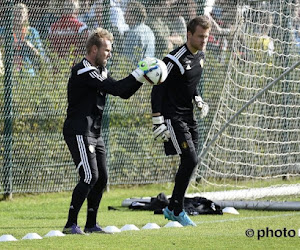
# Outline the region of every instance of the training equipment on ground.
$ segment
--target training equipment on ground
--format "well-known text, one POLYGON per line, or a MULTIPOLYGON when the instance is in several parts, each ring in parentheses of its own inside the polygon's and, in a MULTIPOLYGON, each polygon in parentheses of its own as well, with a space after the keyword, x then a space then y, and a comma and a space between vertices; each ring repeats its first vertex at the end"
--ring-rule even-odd
POLYGON ((171 221, 169 222, 163 227, 168 228, 173 227, 177 228, 184 227, 177 221, 171 221))
POLYGON ((165 123, 164 118, 163 116, 158 116, 156 117, 152 117, 153 129, 153 133, 155 141, 156 140, 159 138, 163 140, 164 141, 168 141, 170 138, 170 133, 165 123))
POLYGON ((236 200, 228 200, 220 201, 216 200, 215 203, 222 207, 226 208, 227 207, 233 207, 236 209, 260 210, 269 211, 300 211, 300 202, 298 201, 289 202, 287 201, 266 201, 246 200, 248 201, 242 200, 244 201, 236 200))
POLYGON ((56 230, 52 230, 48 232, 44 237, 61 237, 66 235, 61 232, 62 231, 56 230))
POLYGON ((0 238, 0 242, 11 241, 17 241, 17 239, 12 235, 7 235, 9 234, 5 235, 2 235, 0 238))
POLYGON ((141 228, 143 229, 160 229, 160 226, 155 223, 147 223, 146 225, 141 228))
POLYGON ((238 215, 240 213, 233 207, 226 207, 222 209, 222 211, 223 213, 232 214, 238 215))
POLYGON ((105 232, 114 233, 119 233, 122 231, 120 229, 115 226, 108 226, 103 229, 105 232))
POLYGON ((35 233, 29 233, 25 235, 22 239, 23 240, 28 240, 39 239, 43 239, 39 234, 35 233))
POLYGON ((209 109, 209 107, 207 103, 203 101, 202 97, 200 96, 195 96, 195 98, 194 99, 198 109, 199 109, 201 113, 200 114, 200 118, 203 118, 207 116, 209 109))
POLYGON ((129 230, 138 231, 141 230, 133 224, 128 224, 124 225, 120 230, 123 231, 131 231, 129 230))

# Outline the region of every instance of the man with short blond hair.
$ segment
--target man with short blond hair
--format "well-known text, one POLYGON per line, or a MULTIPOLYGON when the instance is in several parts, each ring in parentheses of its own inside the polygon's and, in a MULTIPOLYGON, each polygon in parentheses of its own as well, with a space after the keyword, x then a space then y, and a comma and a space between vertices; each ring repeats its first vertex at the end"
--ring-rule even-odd
MULTIPOLYGON (((109 94, 126 99, 130 98, 142 85, 145 80, 144 76, 145 72, 142 69, 138 68, 125 78, 119 81, 114 80, 111 76, 106 67, 108 61, 111 55, 113 36, 107 29, 97 28, 88 37, 86 43, 86 55, 81 62, 75 65, 72 69, 68 84, 68 103, 67 116, 64 124, 63 131, 64 138, 70 151, 80 178, 78 183, 73 191, 72 198, 69 210, 68 220, 63 230, 64 234, 104 233, 102 229, 97 223, 97 214, 103 192, 106 186, 108 177, 106 166, 106 152, 104 143, 101 133, 101 129, 102 117, 105 104, 106 95, 109 94), (87 200, 87 218, 83 233, 77 223, 78 214, 86 198, 87 200)), ((146 59, 140 63, 151 65, 147 70, 152 70, 152 67, 156 68, 156 60, 146 59)))

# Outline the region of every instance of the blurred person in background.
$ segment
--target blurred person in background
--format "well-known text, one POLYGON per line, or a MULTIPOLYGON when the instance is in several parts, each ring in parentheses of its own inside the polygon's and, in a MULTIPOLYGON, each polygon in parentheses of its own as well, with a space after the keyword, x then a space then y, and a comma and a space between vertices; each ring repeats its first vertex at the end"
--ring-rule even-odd
POLYGON ((51 24, 57 20, 58 20, 59 16, 59 11, 63 11, 59 8, 55 8, 55 3, 59 2, 56 0, 24 0, 21 2, 23 3, 28 7, 29 15, 29 21, 31 25, 37 29, 40 35, 41 39, 46 39, 48 35, 49 29, 51 24))
POLYGON ((212 28, 209 39, 208 44, 209 48, 218 60, 223 64, 226 57, 226 52, 230 46, 231 47, 233 35, 230 35, 230 32, 233 32, 233 26, 235 22, 237 0, 216 0, 212 9, 207 15, 209 16, 212 23, 212 28))
POLYGON ((194 1, 195 0, 174 0, 176 1, 172 1, 168 14, 168 22, 170 31, 170 35, 169 40, 173 46, 172 50, 180 46, 184 43, 186 42, 186 30, 187 28, 186 23, 193 18, 196 17, 196 13, 197 7, 194 1))
POLYGON ((184 19, 186 24, 191 20, 197 16, 197 5, 195 1, 196 0, 175 0, 173 3, 173 5, 176 5, 180 16, 182 16, 184 19))
POLYGON ((0 46, 0 76, 3 76, 4 74, 4 66, 2 58, 2 51, 0 46))
POLYGON ((88 28, 90 31, 95 29, 99 27, 104 27, 104 21, 105 23, 104 16, 104 9, 103 0, 97 0, 87 9, 85 9, 85 13, 82 14, 79 18, 79 20, 86 24, 88 28))
POLYGON ((79 3, 79 7, 78 20, 84 23, 89 27, 88 22, 90 18, 90 10, 94 1, 88 0, 80 0, 79 3))
MULTIPOLYGON (((298 53, 300 53, 300 5, 296 8, 295 9, 295 13, 296 17, 293 24, 294 28, 294 37, 296 44, 296 48, 298 49, 298 53)), ((298 5, 300 2, 298 1, 297 1, 298 5)))
POLYGON ((144 5, 137 1, 132 1, 127 4, 125 15, 125 21, 129 26, 129 30, 125 32, 123 44, 122 49, 123 47, 123 53, 129 61, 136 65, 139 60, 145 57, 154 57, 155 53, 155 37, 153 32, 150 27, 145 24, 145 21, 147 17, 146 9, 145 9, 144 5))
MULTIPOLYGON (((121 8, 113 5, 117 4, 115 2, 112 6, 112 1, 108 0, 96 0, 91 6, 89 10, 85 15, 84 22, 87 24, 89 32, 94 29, 100 27, 107 29, 112 33, 114 37, 114 41, 113 48, 114 54, 119 54, 122 50, 122 46, 124 34, 124 31, 129 29, 128 25, 124 22, 123 12, 119 15, 112 16, 112 11, 116 8, 121 8)), ((117 3, 120 4, 122 3, 117 3)))
POLYGON ((129 27, 125 20, 124 13, 127 7, 128 0, 110 0, 110 20, 113 28, 114 27, 117 29, 121 36, 124 36, 124 33, 129 30, 129 27))
POLYGON ((31 76, 35 76, 37 72, 40 68, 42 62, 45 58, 45 53, 41 39, 39 33, 36 28, 30 26, 28 16, 28 9, 25 4, 19 3, 14 6, 13 13, 14 18, 13 21, 13 37, 14 59, 14 65, 17 71, 25 73, 29 73, 31 76))
POLYGON ((5 30, 3 24, 4 26, 3 18, 4 20, 3 15, 5 13, 0 13, 0 76, 4 75, 4 64, 3 59, 4 61, 3 54, 3 50, 4 52, 3 46, 4 48, 4 42, 3 40, 4 36, 4 32, 5 30))
POLYGON ((152 1, 147 1, 147 15, 148 17, 146 23, 152 30, 154 34, 155 38, 155 57, 161 59, 173 49, 173 45, 171 41, 170 40, 170 32, 167 21, 167 13, 169 9, 169 5, 168 0, 150 0, 152 1))
POLYGON ((50 44, 50 50, 57 53, 59 57, 63 57, 68 59, 70 55, 84 55, 84 42, 87 38, 88 34, 88 28, 86 24, 82 22, 78 19, 79 8, 79 4, 78 0, 67 0, 63 2, 60 2, 64 5, 62 6, 63 12, 61 18, 51 25, 49 32, 48 37, 50 44))

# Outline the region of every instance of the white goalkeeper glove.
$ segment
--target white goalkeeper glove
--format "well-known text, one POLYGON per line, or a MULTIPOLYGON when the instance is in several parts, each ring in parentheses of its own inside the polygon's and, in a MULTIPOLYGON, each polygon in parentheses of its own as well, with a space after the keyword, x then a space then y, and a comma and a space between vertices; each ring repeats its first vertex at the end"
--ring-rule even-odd
POLYGON ((131 73, 135 78, 136 80, 142 83, 146 82, 146 80, 144 77, 144 75, 153 70, 158 68, 158 61, 154 58, 147 57, 140 61, 139 60, 138 67, 131 73))
POLYGON ((200 118, 203 118, 207 116, 209 109, 209 107, 207 103, 203 101, 204 100, 200 97, 202 96, 195 96, 195 102, 197 106, 200 111, 200 118))
POLYGON ((154 138, 155 140, 159 138, 163 140, 164 141, 168 141, 171 136, 170 137, 170 133, 165 123, 164 118, 163 116, 159 116, 155 117, 152 117, 153 128, 153 132, 154 138))

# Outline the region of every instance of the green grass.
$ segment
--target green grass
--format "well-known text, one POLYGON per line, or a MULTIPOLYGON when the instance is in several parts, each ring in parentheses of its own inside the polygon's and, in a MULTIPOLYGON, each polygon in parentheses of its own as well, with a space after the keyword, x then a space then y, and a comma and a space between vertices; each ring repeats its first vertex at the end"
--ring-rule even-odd
MULTIPOLYGON (((300 238, 297 233, 300 228, 300 212, 284 211, 286 212, 241 210, 239 215, 207 215, 191 217, 198 227, 170 228, 162 228, 167 222, 162 215, 155 215, 150 211, 108 211, 107 206, 120 206, 122 201, 126 198, 133 197, 156 196, 160 191, 170 195, 173 185, 171 184, 158 185, 135 186, 125 187, 111 187, 110 191, 105 193, 100 208, 98 220, 103 227, 113 225, 120 228, 126 224, 133 224, 140 228, 149 222, 156 223, 162 227, 161 229, 153 230, 127 231, 110 235, 68 235, 64 237, 52 237, 39 240, 20 240, 28 233, 34 232, 43 236, 51 230, 62 230, 66 221, 71 192, 28 195, 14 195, 13 201, 0 201, 0 235, 10 234, 17 238, 18 242, 0 242, 0 249, 130 249, 298 249, 300 238), (265 230, 269 229, 269 237, 265 237, 258 240, 256 235, 251 238, 245 237, 245 231, 252 228, 257 235, 258 230, 265 230), (296 230, 296 237, 271 237, 271 229, 279 235, 280 230, 283 234, 285 230, 296 230)), ((86 203, 79 216, 79 226, 84 227, 86 212, 86 203)))

